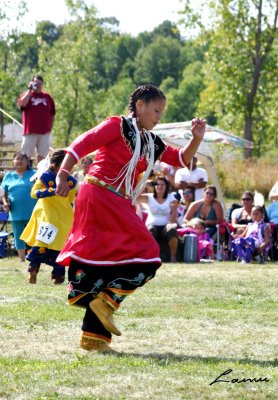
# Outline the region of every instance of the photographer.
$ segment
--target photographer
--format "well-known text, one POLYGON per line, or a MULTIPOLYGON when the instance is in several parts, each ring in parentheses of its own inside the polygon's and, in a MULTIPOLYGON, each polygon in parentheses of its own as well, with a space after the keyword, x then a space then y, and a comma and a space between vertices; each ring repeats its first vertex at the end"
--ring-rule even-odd
POLYGON ((55 104, 53 98, 46 92, 42 91, 44 81, 41 75, 35 75, 27 86, 28 90, 21 94, 18 100, 18 103, 22 111, 23 133, 23 139, 21 148, 23 152, 27 154, 28 158, 32 157, 36 148, 37 153, 36 160, 38 162, 45 158, 49 151, 50 139, 50 135, 54 120, 55 112, 55 104))

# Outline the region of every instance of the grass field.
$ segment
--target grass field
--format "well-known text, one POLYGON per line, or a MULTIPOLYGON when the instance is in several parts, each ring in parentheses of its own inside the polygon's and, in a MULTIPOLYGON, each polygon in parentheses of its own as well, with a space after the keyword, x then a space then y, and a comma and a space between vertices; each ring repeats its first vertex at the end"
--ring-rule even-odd
POLYGON ((26 266, 14 258, 0 259, 1 284, 0 305, 0 338, 1 342, 0 365, 0 399, 82 399, 100 400, 147 399, 170 400, 184 399, 188 400, 219 399, 232 400, 265 399, 278 400, 278 340, 277 313, 278 263, 243 265, 231 262, 217 262, 209 264, 165 264, 158 272, 156 278, 125 300, 115 317, 115 321, 124 334, 120 337, 116 337, 112 346, 119 354, 88 353, 78 347, 83 310, 66 306, 66 284, 54 287, 50 281, 50 267, 43 267, 38 277, 38 285, 27 285, 26 266))

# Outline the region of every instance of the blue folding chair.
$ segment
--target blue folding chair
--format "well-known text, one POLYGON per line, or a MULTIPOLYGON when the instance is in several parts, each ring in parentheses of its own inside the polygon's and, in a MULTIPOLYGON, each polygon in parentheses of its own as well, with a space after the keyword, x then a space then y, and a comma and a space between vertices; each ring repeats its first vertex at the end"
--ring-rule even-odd
POLYGON ((7 212, 1 211, 0 214, 0 224, 2 221, 2 225, 0 229, 0 258, 4 258, 8 256, 10 254, 11 246, 9 242, 9 238, 13 236, 13 232, 7 232, 8 214, 7 212))
POLYGON ((7 226, 8 218, 8 213, 4 211, 0 211, 0 223, 2 223, 2 225, 0 229, 0 231, 2 231, 6 230, 7 226))

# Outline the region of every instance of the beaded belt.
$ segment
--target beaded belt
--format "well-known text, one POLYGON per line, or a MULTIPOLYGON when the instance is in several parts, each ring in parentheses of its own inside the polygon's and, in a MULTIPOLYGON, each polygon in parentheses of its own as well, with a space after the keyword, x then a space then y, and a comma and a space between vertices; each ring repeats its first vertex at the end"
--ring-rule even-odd
POLYGON ((121 188, 117 190, 116 189, 114 186, 110 185, 94 176, 92 176, 86 175, 84 180, 85 180, 86 183, 88 183, 101 187, 108 189, 110 191, 111 191, 116 194, 127 199, 129 199, 129 196, 126 195, 125 190, 126 189, 121 188))

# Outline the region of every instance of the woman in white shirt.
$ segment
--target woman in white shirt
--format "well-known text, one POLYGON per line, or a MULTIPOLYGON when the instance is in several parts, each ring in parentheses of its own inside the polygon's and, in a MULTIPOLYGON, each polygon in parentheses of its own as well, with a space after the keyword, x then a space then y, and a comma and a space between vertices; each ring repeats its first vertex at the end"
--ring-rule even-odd
POLYGON ((142 203, 146 203, 147 205, 148 215, 146 221, 146 225, 158 243, 167 242, 169 247, 170 255, 170 262, 176 262, 176 256, 178 247, 177 220, 178 215, 177 210, 178 203, 175 197, 172 193, 169 193, 169 183, 167 179, 163 177, 158 177, 154 183, 154 188, 153 193, 145 193, 141 194, 138 200, 142 203))

